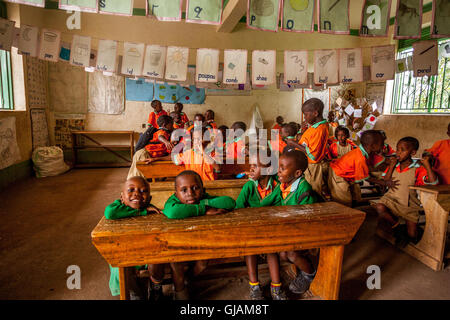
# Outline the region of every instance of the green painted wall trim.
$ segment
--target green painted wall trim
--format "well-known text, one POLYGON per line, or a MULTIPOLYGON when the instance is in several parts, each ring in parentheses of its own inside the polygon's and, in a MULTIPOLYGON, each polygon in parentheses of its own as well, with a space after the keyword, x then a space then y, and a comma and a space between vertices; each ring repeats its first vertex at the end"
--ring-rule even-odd
POLYGON ((32 167, 32 162, 30 158, 29 160, 22 162, 0 170, 0 190, 4 189, 9 185, 17 181, 28 178, 34 175, 32 167))

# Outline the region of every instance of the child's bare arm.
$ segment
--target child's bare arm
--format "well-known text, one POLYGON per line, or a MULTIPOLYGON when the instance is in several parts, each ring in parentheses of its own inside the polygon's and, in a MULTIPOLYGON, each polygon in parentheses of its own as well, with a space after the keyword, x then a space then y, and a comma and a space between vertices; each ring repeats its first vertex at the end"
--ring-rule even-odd
POLYGON ((167 148, 169 152, 170 151, 173 149, 174 145, 163 136, 159 136, 158 139, 160 141, 165 144, 166 148, 167 148))
POLYGON ((399 184, 398 180, 391 180, 393 179, 386 180, 382 179, 384 180, 373 178, 372 177, 367 179, 368 182, 382 186, 387 187, 388 187, 393 190, 395 190, 397 189, 399 184))
POLYGON ((170 155, 166 155, 168 156, 158 157, 146 159, 142 162, 146 162, 144 163, 149 164, 155 161, 162 160, 171 160, 171 156, 170 155))
POLYGON ((388 170, 385 176, 384 175, 384 180, 391 180, 393 171, 394 171, 395 167, 397 163, 397 158, 393 157, 387 158, 388 170))
POLYGON ((437 176, 433 170, 430 162, 431 158, 432 157, 428 155, 424 155, 420 161, 427 171, 428 181, 426 182, 431 183, 432 183, 436 181, 437 180, 437 176))
POLYGON ((295 141, 290 139, 286 141, 286 144, 289 146, 293 146, 291 147, 298 148, 300 150, 304 152, 306 152, 306 148, 302 145, 299 144, 295 141))

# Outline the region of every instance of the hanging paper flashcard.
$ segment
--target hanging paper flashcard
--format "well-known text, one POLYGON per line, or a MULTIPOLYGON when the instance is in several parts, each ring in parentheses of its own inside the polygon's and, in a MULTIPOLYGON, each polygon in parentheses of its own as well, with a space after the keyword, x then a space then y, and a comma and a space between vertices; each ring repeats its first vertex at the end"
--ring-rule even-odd
POLYGON ((68 62, 70 61, 71 43, 63 42, 61 42, 60 47, 59 60, 62 61, 68 62))
POLYGON ((146 0, 146 8, 147 16, 155 18, 161 21, 181 21, 182 17, 182 0, 146 0))
POLYGON ((8 51, 10 51, 13 42, 13 38, 15 34, 15 21, 11 21, 4 19, 0 18, 0 49, 8 51))
POLYGON ((389 25, 391 4, 391 0, 380 0, 376 1, 370 0, 366 0, 364 1, 360 31, 360 36, 387 36, 389 25))
POLYGON ((340 82, 344 84, 347 83, 354 83, 363 81, 363 71, 362 48, 356 48, 352 49, 339 49, 339 72, 340 82))
POLYGON ((275 83, 276 79, 276 50, 256 50, 252 52, 252 85, 269 85, 275 83))
POLYGON ((163 46, 155 45, 147 45, 146 48, 144 63, 143 75, 147 77, 155 78, 159 79, 164 77, 164 73, 166 58, 166 54, 167 48, 163 46))
POLYGON ((290 85, 306 84, 308 81, 308 53, 307 49, 302 51, 284 51, 284 83, 290 85))
POLYGON ((339 63, 337 50, 314 50, 314 80, 315 84, 335 84, 339 82, 338 75, 338 67, 339 63))
POLYGON ((185 81, 187 76, 188 60, 189 52, 189 48, 181 47, 169 46, 167 49, 165 79, 169 81, 185 81))
POLYGON ((219 50, 215 49, 210 49, 203 48, 197 49, 196 72, 196 82, 211 82, 213 83, 218 82, 219 56, 219 50))
POLYGON ((71 52, 70 57, 70 64, 77 66, 85 67, 89 67, 91 47, 91 38, 82 36, 74 35, 72 41, 71 52))
POLYGON ((318 0, 319 32, 325 33, 340 34, 350 34, 349 9, 349 0, 318 0))
POLYGON ((395 73, 400 73, 408 71, 407 63, 407 59, 406 58, 402 58, 402 59, 395 60, 395 67, 396 65, 395 73))
POLYGON ((22 4, 39 7, 45 7, 45 0, 5 0, 3 1, 8 2, 22 4))
POLYGON ((133 12, 133 0, 100 0, 99 3, 99 11, 100 13, 111 14, 128 16, 132 16, 133 12))
POLYGON ((41 36, 39 50, 39 54, 38 56, 40 59, 55 62, 59 61, 58 60, 60 49, 60 43, 61 35, 60 31, 47 29, 41 29, 41 36))
POLYGON ((282 9, 283 11, 281 16, 282 22, 282 31, 305 32, 314 32, 314 14, 315 0, 282 0, 282 9))
POLYGON ((105 72, 112 72, 112 73, 116 72, 117 50, 117 42, 113 40, 99 40, 98 45, 98 51, 96 67, 97 70, 105 72))
POLYGON ((209 24, 213 24, 218 25, 222 23, 223 0, 186 0, 186 22, 195 23, 209 24))
POLYGON ((39 39, 39 28, 22 24, 20 28, 20 34, 18 48, 20 54, 35 57, 37 56, 38 43, 39 39))
POLYGON ((387 46, 379 46, 371 48, 371 56, 372 54, 370 71, 371 73, 371 81, 383 81, 390 80, 394 79, 395 71, 395 45, 389 45, 387 46))
POLYGON ((278 32, 279 14, 281 4, 281 0, 248 0, 247 9, 247 27, 252 29, 278 32))
POLYGON ((429 76, 438 74, 438 45, 437 40, 429 40, 427 41, 413 42, 413 65, 414 77, 418 77, 429 76))
POLYGON ((224 64, 223 77, 222 82, 228 85, 246 84, 247 68, 247 57, 248 53, 247 50, 238 50, 224 49, 224 64))
POLYGON ((70 10, 86 12, 93 12, 97 13, 98 11, 98 0, 59 0, 59 9, 66 10, 70 10))
POLYGON ((145 44, 141 43, 124 42, 124 52, 122 62, 121 74, 136 76, 141 75, 142 71, 144 58, 145 44))
POLYGON ((397 8, 395 20, 394 35, 394 39, 420 39, 421 35, 422 23, 422 10, 423 0, 397 0, 397 8))
POLYGON ((433 38, 450 37, 450 1, 446 0, 434 0, 432 3, 432 8, 431 37, 433 38))

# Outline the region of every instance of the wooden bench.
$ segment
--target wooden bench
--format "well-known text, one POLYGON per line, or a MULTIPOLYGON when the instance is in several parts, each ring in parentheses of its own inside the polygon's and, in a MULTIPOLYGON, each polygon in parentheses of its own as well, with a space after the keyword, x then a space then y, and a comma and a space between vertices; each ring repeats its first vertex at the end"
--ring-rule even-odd
POLYGON ((116 220, 107 220, 103 217, 91 234, 93 244, 109 264, 114 267, 119 267, 121 295, 121 299, 127 299, 128 290, 125 278, 125 268, 138 265, 201 260, 233 257, 276 252, 320 248, 318 270, 311 287, 312 293, 324 299, 338 299, 341 275, 344 246, 350 242, 364 221, 365 213, 334 202, 328 202, 309 205, 254 208, 239 209, 222 215, 196 217, 178 220, 172 220, 159 214, 116 220))
POLYGON ((88 131, 72 130, 71 133, 72 139, 72 143, 73 163, 74 167, 84 167, 82 168, 91 167, 130 167, 134 153, 134 131, 88 131), (89 148, 103 149, 113 154, 125 162, 105 163, 91 163, 81 164, 77 163, 78 158, 77 155, 77 151, 80 149, 86 149, 89 148), (129 140, 129 145, 109 145, 101 143, 94 139, 92 135, 96 136, 98 135, 105 136, 114 137, 118 135, 125 135, 129 140), (81 136, 90 141, 94 143, 94 145, 83 145, 85 146, 78 145, 77 136, 81 136), (130 154, 130 158, 128 159, 116 152, 118 150, 129 150, 130 154))
MULTIPOLYGON (((145 164, 145 162, 137 162, 137 169, 148 179, 152 179, 152 181, 157 178, 174 178, 180 173, 185 170, 183 165, 178 166, 174 164, 171 160, 159 160, 153 162, 149 164, 145 164)), ((249 171, 250 165, 248 161, 244 164, 223 164, 221 167, 221 171, 219 174, 219 179, 230 178, 234 178, 237 174, 249 171)))
MULTIPOLYGON (((450 185, 439 185, 433 186, 410 187, 417 190, 425 212, 425 225, 423 235, 421 239, 416 245, 409 243, 403 250, 434 270, 439 271, 443 269, 444 265, 444 260, 449 257, 446 253, 447 230, 449 225, 450 195, 450 185)), ((376 231, 376 234, 393 244, 395 243, 395 239, 391 233, 379 226, 376 231)))
MULTIPOLYGON (((203 182, 206 192, 211 195, 218 196, 228 196, 236 200, 244 184, 249 181, 246 179, 231 179, 229 180, 225 180, 205 181, 203 182)), ((151 203, 157 207, 161 209, 163 208, 165 203, 170 196, 174 193, 174 181, 164 181, 162 182, 156 182, 150 183, 150 187, 152 199, 151 203)))

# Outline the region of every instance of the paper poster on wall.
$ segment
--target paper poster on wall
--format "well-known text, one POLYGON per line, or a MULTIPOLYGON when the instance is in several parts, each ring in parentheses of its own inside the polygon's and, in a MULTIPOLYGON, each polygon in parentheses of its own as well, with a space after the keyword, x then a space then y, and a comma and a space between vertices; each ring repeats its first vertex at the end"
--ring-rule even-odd
POLYGON ((39 37, 39 28, 22 24, 20 28, 19 44, 18 45, 19 54, 33 56, 31 57, 36 57, 37 53, 39 37))
POLYGON ((141 43, 124 42, 124 54, 122 60, 122 64, 121 73, 126 75, 137 76, 142 74, 143 63, 144 59, 145 44, 141 43))
POLYGON ((318 6, 319 32, 325 33, 338 34, 350 34, 349 9, 349 0, 318 0, 318 6))
POLYGON ((188 64, 189 48, 181 47, 169 46, 167 49, 165 79, 169 81, 185 81, 187 72, 188 64))
POLYGON ((145 82, 145 78, 133 79, 126 78, 126 101, 152 101, 154 94, 154 86, 153 82, 145 82))
POLYGON ((11 21, 4 19, 0 18, 0 49, 8 51, 10 51, 15 33, 15 21, 11 21))
POLYGON ((124 99, 124 77, 115 75, 108 77, 99 72, 94 72, 89 74, 89 85, 88 108, 88 113, 112 114, 116 115, 124 113, 125 106, 124 99))
POLYGON ((7 117, 0 120, 0 170, 10 166, 19 161, 21 157, 19 148, 17 143, 16 132, 16 117, 7 117))
POLYGON ((278 32, 279 17, 279 13, 281 6, 281 0, 248 0, 247 5, 247 27, 252 29, 278 32))
POLYGON ((371 68, 370 66, 371 80, 374 81, 383 81, 390 80, 394 79, 395 71, 395 45, 390 45, 386 46, 379 46, 371 48, 371 68))
POLYGON ((378 82, 372 83, 368 82, 367 84, 366 82, 366 87, 365 96, 369 104, 376 107, 377 108, 372 111, 377 111, 381 114, 383 113, 386 84, 385 82, 378 82))
POLYGON ((418 77, 429 76, 438 74, 438 44, 437 40, 429 40, 427 41, 413 42, 413 67, 414 77, 418 77))
POLYGON ((391 5, 391 0, 381 0, 377 1, 369 0, 365 0, 363 5, 362 18, 359 32, 360 36, 371 36, 375 37, 380 36, 382 37, 387 36, 389 25, 391 5))
POLYGON ((86 37, 82 36, 74 35, 72 39, 71 51, 70 56, 70 64, 77 66, 84 67, 89 67, 90 54, 91 50, 91 37, 86 37))
POLYGON ((288 50, 284 52, 284 83, 291 85, 306 84, 308 80, 308 50, 296 51, 288 51, 288 50))
POLYGON ((205 89, 197 88, 197 87, 193 85, 189 86, 183 86, 177 85, 177 91, 178 101, 176 102, 179 102, 183 104, 203 104, 205 100, 206 95, 205 94, 205 89))
POLYGON ((41 30, 41 35, 39 49, 39 54, 38 56, 40 59, 54 62, 58 61, 60 50, 61 31, 46 29, 45 28, 41 30))
POLYGON ((397 8, 395 20, 394 33, 394 39, 420 39, 421 35, 422 23, 422 12, 423 0, 397 0, 397 8))
POLYGON ((113 40, 99 40, 98 45, 98 53, 96 67, 97 70, 105 72, 112 72, 112 73, 116 72, 117 56, 117 42, 113 40))
POLYGON ((242 84, 246 83, 247 71, 247 62, 248 50, 238 50, 224 49, 224 64, 223 77, 222 82, 226 84, 242 84))
POLYGON ((402 73, 408 71, 408 62, 406 58, 401 58, 403 59, 399 59, 395 60, 395 73, 402 73))
POLYGON ((252 85, 269 85, 275 83, 276 77, 276 50, 254 50, 252 53, 252 85))
POLYGON ((154 18, 161 21, 181 21, 182 17, 182 0, 146 0, 146 16, 154 18))
POLYGON ((211 24, 218 25, 222 23, 223 0, 186 0, 186 22, 193 23, 211 24))
POLYGON ((282 16, 281 14, 282 23, 281 23, 283 31, 304 32, 314 32, 314 14, 315 0, 283 0, 282 3, 282 16))
POLYGON ((167 48, 163 46, 155 45, 147 45, 146 48, 144 61, 144 65, 142 74, 147 77, 160 79, 164 77, 166 54, 167 48))
POLYGON ((133 12, 133 0, 100 0, 99 5, 99 12, 105 14, 111 14, 127 16, 132 16, 133 12))
POLYGON ((32 139, 33 151, 37 147, 49 146, 49 135, 47 122, 47 118, 45 109, 33 109, 30 111, 31 119, 32 135, 32 139))
POLYGON ((215 49, 201 48, 197 50, 196 67, 196 82, 212 82, 214 83, 218 81, 219 57, 219 50, 215 49))
POLYGON ((338 50, 314 50, 314 84, 335 84, 339 82, 338 73, 339 60, 338 57, 338 50))
MULTIPOLYGON (((56 145, 63 149, 70 149, 72 146, 72 137, 71 130, 85 130, 85 119, 73 117, 67 118, 60 118, 55 116, 55 126, 54 130, 55 140, 55 145, 56 145)), ((83 141, 78 141, 78 145, 84 144, 84 139, 80 139, 83 141)))
POLYGON ((339 49, 339 74, 340 82, 344 84, 347 83, 354 83, 363 81, 363 71, 362 48, 356 48, 352 49, 339 49))
POLYGON ((432 2, 432 19, 431 26, 432 28, 431 33, 431 37, 434 38, 450 37, 450 1, 446 0, 436 0, 432 2))
POLYGON ((85 12, 93 12, 97 13, 98 11, 98 0, 59 0, 59 9, 65 10, 69 10, 85 12))
POLYGON ((3 0, 6 2, 22 4, 39 7, 45 7, 45 0, 3 0))

